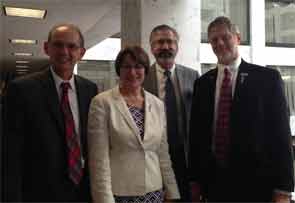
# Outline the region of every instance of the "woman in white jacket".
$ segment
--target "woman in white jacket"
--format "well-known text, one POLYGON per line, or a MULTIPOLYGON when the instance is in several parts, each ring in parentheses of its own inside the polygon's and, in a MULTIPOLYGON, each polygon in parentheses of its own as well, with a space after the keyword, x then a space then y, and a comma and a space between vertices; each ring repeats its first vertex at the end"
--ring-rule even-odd
POLYGON ((148 72, 150 65, 148 56, 144 50, 137 46, 131 46, 121 50, 116 59, 115 64, 116 72, 119 77, 119 85, 112 89, 104 92, 96 96, 92 101, 90 108, 88 126, 88 138, 89 156, 90 178, 93 201, 97 203, 113 203, 138 202, 143 203, 147 202, 160 203, 165 199, 170 200, 179 198, 179 194, 168 151, 166 131, 166 122, 164 104, 156 97, 145 91, 142 87, 145 76, 148 72))

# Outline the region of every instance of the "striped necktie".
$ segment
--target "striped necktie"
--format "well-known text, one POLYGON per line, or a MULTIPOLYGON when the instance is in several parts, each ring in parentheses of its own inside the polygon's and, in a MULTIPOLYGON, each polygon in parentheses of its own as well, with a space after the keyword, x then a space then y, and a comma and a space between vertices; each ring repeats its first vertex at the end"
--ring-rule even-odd
POLYGON ((224 165, 227 163, 228 159, 228 155, 230 140, 230 118, 232 102, 232 92, 231 73, 226 67, 224 70, 224 76, 220 90, 220 94, 219 98, 218 105, 215 136, 214 140, 215 142, 215 155, 218 163, 224 165))
POLYGON ((62 93, 61 102, 61 107, 64 117, 65 128, 65 132, 67 147, 68 166, 69 178, 77 185, 78 185, 83 175, 82 162, 81 157, 81 152, 80 143, 76 132, 75 131, 75 126, 73 117, 72 112, 70 106, 68 94, 68 89, 71 88, 70 84, 65 82, 61 84, 62 93))

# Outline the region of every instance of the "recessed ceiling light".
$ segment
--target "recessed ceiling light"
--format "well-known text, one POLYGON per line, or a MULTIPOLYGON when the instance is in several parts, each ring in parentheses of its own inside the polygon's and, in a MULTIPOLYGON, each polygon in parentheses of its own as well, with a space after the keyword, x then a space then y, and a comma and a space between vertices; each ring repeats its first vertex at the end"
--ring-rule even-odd
POLYGON ((16 68, 21 68, 26 69, 30 67, 26 65, 25 65, 16 65, 16 68))
POLYGON ((22 8, 16 7, 4 6, 5 14, 8 16, 26 17, 36 18, 40 19, 44 19, 46 12, 46 10, 36 9, 22 8))
POLYGON ((13 44, 37 44, 37 40, 33 40, 19 39, 9 39, 9 42, 13 44))
POLYGON ((21 60, 17 60, 16 63, 21 64, 28 64, 29 62, 30 61, 21 60))
POLYGON ((33 54, 31 53, 26 53, 18 52, 14 52, 16 53, 11 53, 15 56, 33 56, 33 54))

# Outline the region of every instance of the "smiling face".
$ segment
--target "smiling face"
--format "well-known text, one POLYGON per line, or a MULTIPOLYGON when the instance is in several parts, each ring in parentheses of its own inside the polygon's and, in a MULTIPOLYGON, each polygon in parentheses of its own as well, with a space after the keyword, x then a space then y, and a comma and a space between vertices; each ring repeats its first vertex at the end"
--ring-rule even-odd
POLYGON ((75 64, 82 58, 85 52, 85 48, 82 47, 80 36, 78 32, 72 28, 65 26, 60 26, 53 31, 51 37, 50 41, 44 43, 44 48, 45 52, 49 57, 51 63, 55 72, 61 77, 65 79, 70 79, 68 78, 64 78, 65 75, 70 76, 72 75, 75 64))
POLYGON ((164 69, 168 69, 172 68, 172 67, 175 62, 175 58, 178 51, 178 40, 173 31, 167 29, 165 30, 158 30, 151 34, 150 42, 151 50, 151 51, 155 58, 158 64, 164 69))
POLYGON ((226 65, 228 65, 234 61, 238 56, 239 55, 238 50, 238 46, 240 43, 240 34, 230 31, 228 27, 224 25, 220 24, 221 25, 216 25, 210 28, 209 30, 208 37, 209 43, 210 43, 213 50, 218 59, 218 63, 226 65))
POLYGON ((120 79, 120 85, 122 88, 131 89, 136 89, 141 88, 142 85, 145 77, 145 69, 143 65, 137 62, 136 61, 130 54, 126 54, 123 59, 120 68, 120 75, 119 73, 120 79))

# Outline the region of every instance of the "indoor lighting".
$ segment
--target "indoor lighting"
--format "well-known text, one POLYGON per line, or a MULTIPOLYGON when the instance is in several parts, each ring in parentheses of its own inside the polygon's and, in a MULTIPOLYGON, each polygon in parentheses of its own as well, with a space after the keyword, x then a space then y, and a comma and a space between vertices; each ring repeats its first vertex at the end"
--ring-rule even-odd
POLYGON ((36 18, 40 19, 44 19, 46 12, 46 10, 35 9, 23 8, 14 7, 4 6, 5 14, 8 16, 26 17, 36 18))
POLYGON ((285 80, 290 80, 291 78, 291 76, 290 75, 289 75, 282 76, 282 79, 285 80))
POLYGON ((14 52, 16 53, 11 53, 15 56, 33 56, 33 54, 31 53, 26 53, 18 52, 14 52))
POLYGON ((37 44, 37 40, 33 40, 19 39, 9 39, 10 43, 15 44, 37 44))
POLYGON ((16 63, 21 64, 28 64, 29 62, 30 61, 21 60, 17 60, 16 63))
POLYGON ((16 68, 21 68, 26 69, 30 67, 26 65, 25 65, 16 65, 16 68))

